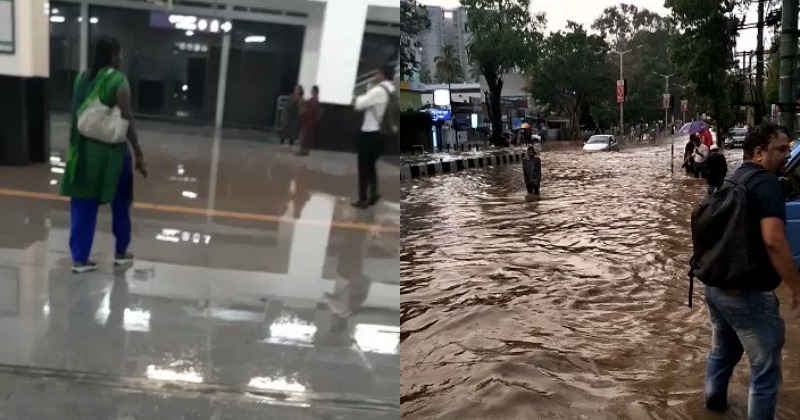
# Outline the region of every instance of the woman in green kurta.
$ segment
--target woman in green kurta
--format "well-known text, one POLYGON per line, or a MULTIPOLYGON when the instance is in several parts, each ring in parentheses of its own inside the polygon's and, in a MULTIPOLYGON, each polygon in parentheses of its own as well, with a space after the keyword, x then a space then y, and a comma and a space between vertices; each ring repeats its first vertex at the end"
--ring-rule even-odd
POLYGON ((119 70, 122 59, 121 46, 116 39, 105 38, 98 41, 93 64, 89 71, 81 73, 76 79, 72 105, 72 122, 66 168, 60 191, 62 195, 71 197, 71 222, 70 245, 73 261, 73 272, 80 273, 96 270, 98 265, 89 261, 95 230, 98 207, 102 204, 112 204, 113 230, 116 240, 115 265, 129 264, 133 257, 128 252, 131 234, 130 211, 133 195, 132 160, 128 144, 108 144, 85 137, 77 129, 78 115, 88 98, 96 93, 103 104, 110 107, 119 106, 122 117, 130 122, 127 137, 135 155, 136 169, 146 178, 147 173, 137 135, 132 121, 129 84, 126 77, 119 70))

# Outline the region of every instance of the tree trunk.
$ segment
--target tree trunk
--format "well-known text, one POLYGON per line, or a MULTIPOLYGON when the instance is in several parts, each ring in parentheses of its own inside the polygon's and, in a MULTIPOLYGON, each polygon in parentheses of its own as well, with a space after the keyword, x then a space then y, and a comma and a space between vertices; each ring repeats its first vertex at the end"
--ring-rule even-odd
POLYGON ((581 114, 582 116, 581 109, 581 104, 576 101, 575 105, 575 109, 573 113, 573 117, 571 133, 571 140, 581 140, 580 128, 581 114))
POLYGON ((496 146, 504 146, 505 142, 502 135, 503 131, 500 101, 501 97, 503 83, 502 79, 497 77, 496 75, 490 74, 485 76, 489 90, 490 104, 489 104, 492 129, 491 140, 492 144, 496 146))

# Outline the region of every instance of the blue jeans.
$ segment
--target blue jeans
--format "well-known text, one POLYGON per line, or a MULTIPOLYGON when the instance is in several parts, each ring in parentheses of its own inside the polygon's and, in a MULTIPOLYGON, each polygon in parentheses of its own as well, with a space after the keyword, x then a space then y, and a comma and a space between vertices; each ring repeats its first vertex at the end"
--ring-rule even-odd
MULTIPOLYGON (((99 202, 95 200, 72 198, 70 205, 71 221, 70 246, 73 262, 84 264, 89 261, 94 238, 99 202)), ((132 204, 133 190, 133 181, 132 160, 130 153, 126 153, 115 197, 111 203, 112 217, 112 230, 116 240, 115 255, 125 255, 131 241, 131 231, 130 208, 132 204)))
POLYGON ((745 351, 747 353, 751 369, 748 414, 748 420, 773 420, 776 408, 777 393, 782 381, 781 364, 781 354, 785 339, 785 331, 784 322, 779 313, 779 301, 774 292, 758 292, 732 291, 706 286, 706 299, 713 328, 712 348, 708 357, 705 388, 707 405, 727 406, 727 394, 729 381, 735 367, 745 351))

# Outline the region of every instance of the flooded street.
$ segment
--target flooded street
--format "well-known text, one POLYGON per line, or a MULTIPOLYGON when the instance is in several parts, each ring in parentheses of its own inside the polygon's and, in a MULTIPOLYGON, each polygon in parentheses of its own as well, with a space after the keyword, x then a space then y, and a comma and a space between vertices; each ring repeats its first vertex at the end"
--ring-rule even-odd
MULTIPOLYGON (((669 174, 669 145, 624 146, 621 153, 583 154, 579 145, 546 145, 542 155, 544 170, 541 200, 526 203, 521 164, 407 181, 402 184, 401 317, 401 405, 403 419, 745 419, 749 368, 743 359, 731 383, 729 413, 711 416, 704 408, 703 382, 711 329, 700 286, 695 288, 695 308, 687 308, 690 212, 707 191, 705 181, 687 178, 680 166, 684 141, 676 143, 675 175, 669 174)), ((778 419, 800 419, 800 320, 787 320, 787 341, 784 353, 784 381, 778 401, 778 419)), ((741 161, 741 149, 725 152, 732 171, 741 161)), ((778 295, 788 308, 787 292, 781 287, 778 295)))

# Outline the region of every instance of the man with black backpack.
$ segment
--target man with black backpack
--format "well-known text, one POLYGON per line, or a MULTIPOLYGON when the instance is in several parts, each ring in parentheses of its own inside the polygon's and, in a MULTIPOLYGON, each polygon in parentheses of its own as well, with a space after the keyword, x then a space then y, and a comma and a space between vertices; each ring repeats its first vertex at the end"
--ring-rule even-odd
POLYGON ((375 72, 374 80, 375 84, 369 91, 355 99, 354 107, 358 111, 364 111, 365 115, 360 134, 357 140, 358 160, 358 182, 359 200, 351 204, 355 207, 364 209, 379 202, 377 169, 376 163, 386 142, 395 140, 400 133, 399 118, 399 101, 393 84, 394 72, 394 67, 390 65, 385 65, 375 72))
POLYGON ((751 374, 748 416, 749 420, 774 419, 777 392, 781 382, 781 354, 784 343, 784 323, 779 313, 779 304, 775 291, 783 280, 792 291, 792 310, 797 309, 800 301, 800 273, 793 260, 785 234, 785 198, 777 176, 785 165, 789 154, 789 141, 786 128, 765 122, 750 132, 744 144, 744 162, 724 183, 720 190, 706 198, 692 214, 693 253, 689 278, 697 278, 705 284, 705 296, 713 329, 712 344, 706 371, 706 408, 722 413, 727 410, 728 384, 735 367, 746 351, 750 362, 751 374))

